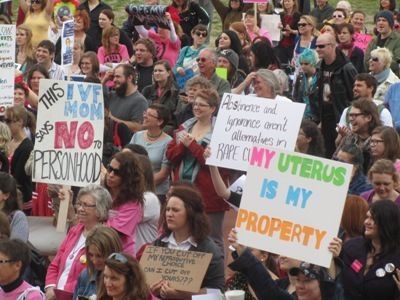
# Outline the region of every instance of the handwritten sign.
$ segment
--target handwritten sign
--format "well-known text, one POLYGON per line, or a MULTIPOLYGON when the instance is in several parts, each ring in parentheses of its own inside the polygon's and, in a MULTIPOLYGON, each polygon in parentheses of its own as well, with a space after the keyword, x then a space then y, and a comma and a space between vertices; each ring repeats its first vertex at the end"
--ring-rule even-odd
POLYGON ((242 199, 236 222, 236 227, 238 231, 238 240, 242 244, 293 258, 328 267, 332 256, 328 249, 328 244, 337 234, 351 176, 352 166, 344 163, 303 154, 265 147, 260 145, 252 147, 250 163, 242 199))
POLYGON ((280 15, 278 14, 263 14, 259 17, 261 17, 261 27, 262 29, 266 29, 269 33, 271 37, 272 41, 280 41, 281 37, 281 31, 279 27, 277 25, 281 23, 280 15))
POLYGON ((61 59, 61 65, 66 66, 72 65, 73 59, 74 34, 74 20, 70 20, 63 22, 62 28, 61 41, 62 49, 61 54, 62 52, 61 59))
POLYGON ((39 100, 35 146, 33 157, 33 181, 54 184, 61 184, 79 186, 85 186, 91 183, 99 183, 103 144, 104 114, 102 85, 98 84, 41 79, 39 89, 39 100))
POLYGON ((146 276, 147 283, 151 285, 162 280, 168 281, 171 287, 178 290, 196 293, 200 290, 202 282, 212 258, 212 254, 208 253, 170 249, 164 247, 148 246, 141 257, 140 264, 146 276))
POLYGON ((262 144, 269 147, 275 147, 281 149, 294 150, 305 106, 304 104, 248 96, 229 94, 224 94, 219 110, 210 145, 212 150, 212 155, 207 161, 207 165, 212 165, 245 171, 248 167, 253 144, 262 144))
POLYGON ((166 10, 166 5, 142 5, 128 4, 125 8, 126 11, 134 21, 134 25, 140 25, 149 24, 153 23, 160 27, 169 29, 168 21, 165 16, 166 10))
POLYGON ((0 92, 0 115, 4 115, 6 107, 13 105, 14 101, 14 87, 15 65, 15 49, 16 25, 0 25, 0 92))

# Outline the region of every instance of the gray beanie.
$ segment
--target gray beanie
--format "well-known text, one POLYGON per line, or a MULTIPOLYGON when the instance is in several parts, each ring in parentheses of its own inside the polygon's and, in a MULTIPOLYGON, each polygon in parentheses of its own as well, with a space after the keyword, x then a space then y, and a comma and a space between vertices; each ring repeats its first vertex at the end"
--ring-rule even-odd
POLYGON ((378 12, 375 18, 375 22, 377 22, 378 18, 385 18, 389 24, 389 25, 392 29, 394 26, 394 17, 392 12, 387 10, 383 10, 383 11, 378 12))
POLYGON ((225 49, 218 52, 218 57, 223 57, 227 59, 234 68, 236 70, 238 69, 239 61, 239 56, 233 50, 229 49, 225 49))

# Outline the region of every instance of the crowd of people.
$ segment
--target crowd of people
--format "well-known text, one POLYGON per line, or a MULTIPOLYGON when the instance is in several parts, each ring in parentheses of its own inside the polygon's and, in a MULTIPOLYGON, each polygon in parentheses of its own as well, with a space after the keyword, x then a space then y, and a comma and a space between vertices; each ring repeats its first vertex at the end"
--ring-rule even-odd
MULTIPOLYGON (((395 0, 378 0, 372 28, 366 28, 366 12, 352 9, 348 1, 339 1, 335 8, 325 0, 272 0, 256 5, 249 5, 240 0, 229 0, 227 5, 219 0, 174 0, 165 8, 163 25, 149 22, 138 22, 130 12, 120 28, 115 23, 115 12, 104 0, 67 1, 37 0, 19 0, 18 16, 12 16, 11 2, 0 2, 0 24, 16 24, 16 40, 14 105, 6 108, 0 121, 0 299, 55 299, 60 291, 69 293, 71 299, 191 299, 193 294, 203 294, 211 290, 241 289, 246 292, 245 299, 303 299, 314 300, 337 299, 400 299, 400 78, 400 19, 395 0), (223 230, 229 205, 240 206, 241 194, 228 188, 242 173, 207 165, 206 160, 213 151, 209 146, 218 116, 219 103, 225 93, 256 96, 265 101, 280 101, 305 103, 305 110, 296 142, 296 151, 347 163, 353 166, 350 183, 338 234, 328 245, 333 258, 330 269, 238 244, 235 228, 226 237, 223 230), (84 81, 103 85, 104 129, 101 184, 66 190, 57 185, 32 182, 32 156, 36 135, 36 117, 39 104, 39 82, 43 79, 66 80, 73 75, 81 75, 84 81), (138 260, 147 245, 209 253, 213 255, 198 293, 175 290, 166 279, 149 286, 138 260), (67 234, 43 275, 31 267, 39 254, 29 243, 28 216, 57 216, 61 201, 69 201, 67 234), (75 25, 72 65, 60 66, 62 51, 60 34, 63 22, 73 19, 75 25), (272 14, 280 14, 280 21, 275 27, 281 31, 280 40, 272 40, 272 35, 260 24, 272 14), (211 39, 211 22, 214 8, 221 20, 222 28, 215 41, 211 39), (227 239, 233 248, 232 258, 225 257, 227 239), (226 260, 234 272, 232 276, 225 274, 226 260)), ((145 0, 144 5, 159 5, 158 0, 145 0)))

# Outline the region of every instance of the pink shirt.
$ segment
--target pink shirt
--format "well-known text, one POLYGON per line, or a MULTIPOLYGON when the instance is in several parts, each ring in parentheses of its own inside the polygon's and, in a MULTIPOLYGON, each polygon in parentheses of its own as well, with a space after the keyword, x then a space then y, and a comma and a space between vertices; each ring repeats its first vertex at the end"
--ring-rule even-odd
POLYGON ((253 32, 247 31, 251 39, 252 42, 256 37, 260 36, 264 36, 265 37, 272 43, 270 34, 269 33, 267 30, 260 28, 258 34, 257 34, 253 32))
POLYGON ((172 68, 176 63, 179 55, 181 44, 179 37, 178 37, 176 42, 173 42, 169 39, 160 39, 162 38, 158 34, 151 30, 149 30, 148 33, 148 37, 154 41, 156 45, 157 52, 157 56, 158 60, 163 59, 168 60, 172 68))
MULTIPOLYGON (((0 287, 0 299, 5 300, 13 300, 18 299, 19 296, 26 290, 30 288, 32 288, 32 286, 25 281, 23 281, 21 285, 19 287, 12 291, 8 293, 4 292, 0 287)), ((42 300, 46 298, 38 291, 31 290, 33 291, 28 292, 25 297, 24 299, 27 300, 42 300)))
POLYGON ((123 247, 124 252, 131 253, 129 254, 135 255, 134 247, 135 239, 135 234, 137 225, 142 221, 143 216, 143 212, 141 204, 137 202, 128 202, 111 211, 107 223, 107 225, 113 228, 118 231, 122 235, 121 239, 123 247))
POLYGON ((371 35, 359 33, 357 31, 353 36, 354 41, 354 45, 358 47, 363 50, 364 54, 366 50, 370 41, 371 41, 373 37, 371 35))
POLYGON ((109 54, 106 55, 105 50, 103 46, 101 46, 98 50, 97 56, 100 64, 109 63, 120 63, 120 62, 129 60, 129 56, 128 51, 126 46, 122 44, 119 44, 119 52, 113 52, 109 54))

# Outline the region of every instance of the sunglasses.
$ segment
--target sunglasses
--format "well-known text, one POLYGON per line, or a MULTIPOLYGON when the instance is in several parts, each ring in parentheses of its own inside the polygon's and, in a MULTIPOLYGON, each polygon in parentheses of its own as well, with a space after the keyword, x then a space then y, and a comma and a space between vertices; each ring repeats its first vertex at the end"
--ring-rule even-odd
POLYGON ((207 37, 207 32, 203 32, 197 31, 194 33, 199 37, 207 37))
POLYGON ((308 25, 307 23, 298 23, 298 27, 304 27, 308 25))
POLYGON ((121 173, 119 169, 114 168, 110 165, 108 165, 107 168, 106 167, 108 173, 114 172, 113 173, 115 174, 113 175, 120 176, 121 174, 121 173))
POLYGON ((329 44, 320 44, 316 45, 317 48, 322 49, 326 47, 327 45, 331 45, 329 44))
POLYGON ((369 59, 375 62, 379 62, 379 58, 377 57, 372 57, 369 59))
POLYGON ((126 257, 120 253, 116 253, 116 252, 109 255, 108 259, 111 259, 117 261, 121 263, 126 264, 128 261, 126 257))
POLYGON ((202 62, 203 63, 207 61, 209 59, 202 57, 204 58, 198 58, 197 57, 196 62, 202 62))

